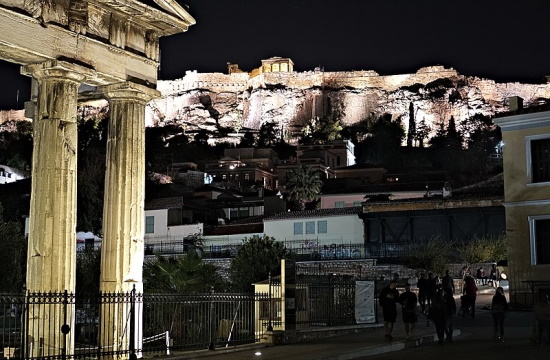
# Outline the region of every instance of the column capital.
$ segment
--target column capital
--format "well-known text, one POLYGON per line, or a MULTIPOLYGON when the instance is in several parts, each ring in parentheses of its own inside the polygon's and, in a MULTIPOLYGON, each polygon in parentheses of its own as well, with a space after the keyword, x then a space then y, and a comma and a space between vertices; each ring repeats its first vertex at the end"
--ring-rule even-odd
POLYGON ((38 80, 41 80, 47 78, 59 78, 65 80, 73 81, 77 83, 81 83, 88 79, 94 78, 97 76, 96 72, 92 69, 76 64, 64 61, 56 60, 50 60, 43 63, 26 65, 21 68, 21 73, 24 75, 28 75, 38 80))
POLYGON ((150 88, 146 86, 127 81, 125 82, 116 83, 98 87, 97 91, 106 96, 110 100, 124 100, 141 102, 146 104, 153 99, 161 97, 160 91, 150 88))

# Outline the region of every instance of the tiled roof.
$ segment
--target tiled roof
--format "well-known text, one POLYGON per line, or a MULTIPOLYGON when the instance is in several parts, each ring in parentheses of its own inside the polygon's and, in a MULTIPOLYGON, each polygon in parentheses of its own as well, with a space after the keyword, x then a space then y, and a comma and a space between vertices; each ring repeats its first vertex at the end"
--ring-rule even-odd
POLYGON ((230 224, 232 225, 237 224, 244 224, 261 223, 263 222, 264 216, 262 215, 258 215, 256 216, 252 216, 234 220, 230 220, 230 224))
POLYGON ((176 207, 180 207, 184 204, 183 199, 184 198, 180 196, 178 197, 160 198, 147 200, 145 203, 145 210, 160 209, 164 209, 176 207))
POLYGON ((431 181, 427 182, 401 183, 398 182, 392 183, 363 185, 344 188, 327 190, 323 191, 323 195, 346 194, 357 194, 361 193, 366 195, 367 194, 394 193, 397 192, 409 192, 413 191, 424 192, 426 191, 426 187, 428 184, 428 190, 432 191, 437 190, 442 190, 445 182, 443 181, 431 181))
POLYGON ((346 208, 342 208, 322 209, 301 211, 285 212, 270 215, 264 218, 266 220, 277 220, 284 219, 301 218, 324 217, 333 216, 356 215, 363 213, 362 207, 348 207, 346 208))
POLYGON ((216 226, 208 227, 204 229, 203 235, 208 236, 228 235, 239 234, 245 234, 264 233, 264 228, 263 223, 258 223, 250 224, 224 225, 220 225, 216 226))
POLYGON ((364 203, 366 206, 378 204, 394 204, 417 203, 421 203, 462 202, 468 201, 469 202, 475 202, 494 201, 501 202, 505 199, 503 195, 493 194, 483 194, 465 194, 453 195, 447 198, 443 198, 441 195, 437 196, 431 196, 427 198, 419 198, 403 199, 391 200, 373 201, 369 201, 364 203))

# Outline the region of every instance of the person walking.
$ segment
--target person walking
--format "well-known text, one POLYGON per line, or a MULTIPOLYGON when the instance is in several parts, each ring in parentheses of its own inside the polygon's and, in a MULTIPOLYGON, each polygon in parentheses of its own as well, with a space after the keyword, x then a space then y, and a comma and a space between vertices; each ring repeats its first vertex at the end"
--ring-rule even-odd
POLYGON ((476 273, 476 277, 482 285, 486 285, 487 281, 487 279, 485 275, 485 271, 483 267, 484 266, 480 266, 477 271, 476 273))
POLYGON ((447 342, 453 342, 453 319, 456 314, 457 309, 456 304, 453 293, 449 288, 444 288, 444 297, 446 305, 445 331, 446 337, 447 342))
POLYGON ((463 295, 468 309, 470 309, 472 319, 475 319, 475 307, 477 295, 477 291, 478 289, 475 283, 475 279, 471 276, 467 276, 464 281, 465 282, 463 290, 463 295))
POLYGON ((431 305, 429 315, 435 326, 439 344, 442 345, 444 344, 445 331, 445 327, 447 316, 447 305, 446 301, 444 297, 444 292, 443 288, 439 287, 436 292, 431 305))
POLYGON ((431 304, 436 292, 437 284, 437 280, 432 272, 429 272, 428 274, 426 290, 426 294, 427 306, 429 312, 431 305, 431 304))
POLYGON ((492 268, 491 268, 489 277, 492 283, 492 286, 496 288, 500 287, 499 286, 500 280, 500 272, 496 264, 492 264, 492 268))
POLYGON ((397 284, 396 280, 392 280, 389 285, 385 287, 382 291, 379 296, 379 303, 381 306, 383 311, 383 315, 385 332, 385 338, 388 340, 393 340, 392 333, 393 329, 397 316, 397 303, 399 299, 399 293, 396 288, 397 284))
POLYGON ((455 292, 454 278, 450 275, 450 270, 446 270, 445 272, 445 276, 443 276, 442 281, 442 286, 444 290, 446 289, 450 289, 453 295, 455 292))
POLYGON ((417 304, 418 304, 417 297, 415 293, 411 291, 411 284, 407 282, 405 285, 405 291, 399 295, 399 302, 402 306, 402 316, 404 324, 407 341, 413 335, 414 327, 418 320, 416 312, 417 304))
POLYGON ((504 322, 505 314, 509 309, 509 307, 502 287, 497 287, 496 292, 492 299, 491 308, 491 312, 493 320, 493 337, 495 341, 503 342, 504 328, 504 322))
POLYGON ((417 282, 418 294, 418 300, 420 304, 422 314, 427 314, 426 306, 427 294, 426 295, 427 287, 427 280, 426 275, 425 273, 421 273, 420 277, 417 282))

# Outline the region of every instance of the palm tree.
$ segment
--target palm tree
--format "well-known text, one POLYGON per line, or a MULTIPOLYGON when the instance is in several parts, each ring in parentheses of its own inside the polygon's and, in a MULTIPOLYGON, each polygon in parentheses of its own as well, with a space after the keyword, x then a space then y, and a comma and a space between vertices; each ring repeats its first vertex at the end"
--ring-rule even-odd
POLYGON ((149 261, 144 264, 144 285, 146 292, 155 293, 193 293, 208 292, 213 288, 221 291, 224 287, 224 282, 214 265, 204 262, 194 250, 185 255, 178 257, 164 257, 158 254, 155 259, 149 261))
POLYGON ((319 175, 319 172, 310 167, 300 164, 298 168, 292 170, 287 173, 287 181, 286 188, 289 199, 298 203, 299 210, 304 210, 306 202, 314 200, 318 198, 323 183, 319 175))

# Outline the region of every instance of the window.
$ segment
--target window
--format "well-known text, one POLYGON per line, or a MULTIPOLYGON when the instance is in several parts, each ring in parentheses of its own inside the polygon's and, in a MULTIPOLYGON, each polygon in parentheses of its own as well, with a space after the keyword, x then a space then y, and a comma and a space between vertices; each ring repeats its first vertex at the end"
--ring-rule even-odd
POLYGON ((354 201, 353 204, 354 207, 361 207, 362 205, 362 201, 354 201))
POLYGON ((306 223, 306 234, 315 234, 315 221, 309 221, 307 222, 306 223))
POLYGON ((546 216, 535 216, 529 217, 531 250, 531 261, 532 265, 550 264, 550 215, 546 216))
POLYGON ((302 235, 303 233, 303 223, 301 222, 297 222, 295 223, 294 224, 294 235, 302 235))
POLYGON ((334 203, 334 207, 337 208, 344 208, 345 206, 345 202, 343 201, 338 201, 334 203))
POLYGON ((249 173, 245 173, 244 176, 244 180, 246 181, 250 180, 250 175, 249 173))
POLYGON ((526 137, 527 166, 527 171, 530 183, 535 183, 550 182, 550 137, 547 135, 538 135, 534 136, 526 137))
POLYGON ((182 225, 182 217, 183 213, 181 208, 171 208, 173 209, 168 209, 168 213, 167 226, 173 226, 182 225))
POLYGON ((148 234, 154 233, 154 216, 146 216, 145 221, 145 233, 148 234))
POLYGON ((318 233, 321 234, 326 234, 327 232, 327 222, 326 220, 324 221, 318 221, 317 225, 318 229, 318 233))

